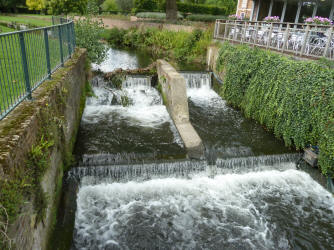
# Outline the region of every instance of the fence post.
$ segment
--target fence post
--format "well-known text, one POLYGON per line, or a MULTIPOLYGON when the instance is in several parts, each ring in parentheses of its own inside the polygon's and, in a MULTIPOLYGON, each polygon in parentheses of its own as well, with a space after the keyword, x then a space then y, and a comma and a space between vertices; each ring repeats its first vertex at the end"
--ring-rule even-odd
POLYGON ((288 44, 289 34, 290 28, 290 24, 288 23, 286 27, 286 29, 284 33, 283 42, 282 49, 282 53, 287 49, 288 51, 288 44))
POLYGON ((62 41, 62 34, 61 29, 62 25, 59 25, 58 27, 59 37, 60 49, 61 65, 64 66, 63 50, 62 41))
POLYGON ((270 47, 272 38, 273 26, 273 22, 271 22, 270 31, 269 29, 268 39, 266 47, 268 49, 270 47))
POLYGON ((46 27, 44 30, 44 37, 46 53, 47 70, 48 74, 48 78, 51 79, 51 67, 50 60, 49 45, 48 32, 46 27))
POLYGON ((300 53, 300 57, 301 55, 302 57, 305 52, 305 49, 307 45, 308 39, 309 41, 309 36, 308 36, 310 29, 310 27, 311 26, 307 25, 303 40, 303 42, 300 53))
POLYGON ((72 32, 73 46, 73 50, 76 46, 76 41, 75 30, 74 21, 72 21, 72 32))
POLYGON ((333 35, 333 27, 331 26, 329 30, 330 34, 329 32, 328 40, 327 40, 323 55, 325 57, 327 57, 328 50, 332 41, 333 35))
POLYGON ((66 24, 67 33, 67 37, 68 49, 69 56, 71 59, 72 52, 71 43, 70 28, 70 24, 66 24))
POLYGON ((20 34, 19 32, 19 36, 21 51, 22 61, 23 71, 24 69, 25 85, 28 96, 27 94, 27 97, 30 101, 32 98, 32 94, 29 75, 27 60, 26 50, 24 37, 24 33, 22 31, 20 34))

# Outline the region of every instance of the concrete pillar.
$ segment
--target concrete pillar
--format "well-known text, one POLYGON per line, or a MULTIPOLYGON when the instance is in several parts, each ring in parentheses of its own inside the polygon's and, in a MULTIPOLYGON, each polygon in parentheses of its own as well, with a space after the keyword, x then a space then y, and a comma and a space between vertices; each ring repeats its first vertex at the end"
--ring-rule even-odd
POLYGON ((261 4, 261 0, 258 0, 258 4, 256 16, 256 20, 254 21, 258 21, 259 9, 260 11, 261 4))
POLYGON ((280 22, 284 22, 285 15, 287 6, 287 0, 285 0, 284 3, 281 16, 280 22))
POLYGON ((157 69, 159 80, 159 82, 162 86, 162 93, 165 104, 170 115, 173 120, 176 127, 183 141, 189 157, 198 159, 203 158, 204 154, 204 146, 201 139, 194 128, 190 122, 189 117, 188 100, 186 90, 186 83, 184 77, 177 72, 169 63, 163 60, 157 60, 157 69))
POLYGON ((295 23, 298 23, 299 18, 302 5, 302 0, 299 0, 298 5, 298 7, 295 19, 295 23))
POLYGON ((271 0, 270 3, 268 14, 268 16, 271 16, 272 12, 273 4, 274 4, 274 0, 271 0))

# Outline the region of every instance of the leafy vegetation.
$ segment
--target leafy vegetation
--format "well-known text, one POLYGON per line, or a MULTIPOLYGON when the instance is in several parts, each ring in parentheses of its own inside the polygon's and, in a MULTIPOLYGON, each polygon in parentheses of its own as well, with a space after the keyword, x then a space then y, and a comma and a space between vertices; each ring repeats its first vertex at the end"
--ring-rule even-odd
POLYGON ((87 4, 87 0, 49 0, 47 5, 48 13, 49 14, 58 15, 62 14, 75 13, 83 14, 86 12, 87 4))
POLYGON ((228 9, 227 7, 223 6, 217 7, 219 6, 214 6, 202 4, 193 4, 187 3, 179 2, 177 3, 178 11, 185 13, 205 14, 218 15, 226 15, 230 14, 232 10, 228 9))
POLYGON ((11 32, 15 31, 15 29, 10 28, 6 26, 0 25, 0 33, 4 33, 11 32))
POLYGON ((195 21, 210 22, 215 22, 217 18, 218 19, 226 19, 226 16, 216 15, 200 14, 191 14, 186 17, 187 20, 191 21, 195 21))
POLYGON ((217 70, 224 81, 220 94, 232 105, 242 109, 246 116, 255 119, 272 131, 278 137, 283 138, 286 146, 295 146, 298 150, 310 145, 318 145, 320 149, 319 164, 324 174, 334 178, 334 70, 328 67, 313 61, 299 61, 271 52, 259 49, 253 49, 247 46, 234 46, 224 42, 220 50, 217 62, 217 70))
MULTIPOLYGON (((166 19, 166 13, 156 12, 140 12, 135 15, 139 18, 158 19, 162 19, 160 20, 166 19)), ((180 19, 184 17, 182 15, 178 13, 178 18, 180 19)))
POLYGON ((99 40, 103 33, 104 32, 103 23, 101 20, 94 19, 92 16, 86 16, 84 17, 80 17, 75 23, 76 40, 77 46, 82 48, 86 48, 88 57, 91 62, 98 63, 102 62, 106 54, 106 48, 104 44, 99 40))
POLYGON ((114 28, 105 32, 104 37, 113 47, 129 47, 149 50, 155 58, 164 58, 167 60, 178 62, 195 62, 201 64, 205 64, 206 50, 207 46, 210 45, 213 27, 205 31, 199 30, 195 30, 191 33, 183 31, 178 31, 160 30, 156 28, 146 29, 133 29, 125 30, 114 28))

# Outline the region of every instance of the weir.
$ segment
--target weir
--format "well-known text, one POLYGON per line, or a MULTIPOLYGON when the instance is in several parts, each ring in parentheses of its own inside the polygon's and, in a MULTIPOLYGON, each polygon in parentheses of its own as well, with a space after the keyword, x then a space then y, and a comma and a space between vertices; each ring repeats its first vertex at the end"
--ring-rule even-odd
MULTIPOLYGON (((211 75, 207 72, 182 72, 172 76, 181 76, 184 96, 187 103, 189 118, 206 149, 202 160, 187 159, 185 147, 172 118, 172 112, 162 105, 163 99, 155 88, 149 85, 146 77, 131 76, 124 80, 122 89, 116 88, 113 83, 100 81, 93 88, 95 96, 88 98, 81 124, 76 151, 79 163, 68 171, 65 178, 65 191, 64 218, 57 228, 60 237, 55 237, 57 242, 63 242, 65 218, 72 218, 74 224, 72 249, 223 249, 293 249, 298 248, 315 249, 330 249, 334 243, 334 197, 296 163, 302 155, 285 147, 283 143, 256 123, 243 117, 242 113, 229 106, 212 88, 211 75), (127 104, 121 102, 124 98, 128 100, 127 104)), ((173 85, 165 84, 164 89, 174 91, 173 85)), ((160 75, 160 83, 169 79, 160 75)))

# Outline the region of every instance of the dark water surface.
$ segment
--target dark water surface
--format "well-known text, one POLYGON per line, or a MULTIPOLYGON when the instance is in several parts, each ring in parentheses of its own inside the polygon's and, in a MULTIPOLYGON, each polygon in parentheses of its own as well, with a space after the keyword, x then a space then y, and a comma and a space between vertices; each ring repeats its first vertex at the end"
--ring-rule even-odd
MULTIPOLYGON (((307 167, 302 169, 295 164, 300 155, 284 147, 283 143, 253 121, 244 118, 240 112, 230 107, 211 89, 208 74, 184 74, 188 82, 189 107, 191 121, 206 145, 208 161, 192 161, 185 159, 185 150, 158 92, 142 79, 130 79, 122 90, 111 89, 103 84, 93 87, 96 97, 88 98, 79 132, 75 153, 80 162, 66 174, 57 225, 50 249, 334 249, 334 197, 320 183, 324 181, 319 173, 307 167), (130 106, 122 106, 122 96, 127 96, 130 106)), ((138 62, 139 58, 127 52, 111 50, 108 61, 103 67, 119 68, 117 64, 135 67, 146 65, 138 62)))

